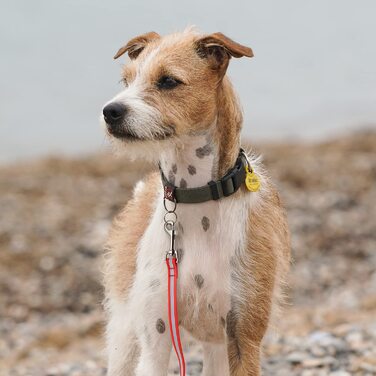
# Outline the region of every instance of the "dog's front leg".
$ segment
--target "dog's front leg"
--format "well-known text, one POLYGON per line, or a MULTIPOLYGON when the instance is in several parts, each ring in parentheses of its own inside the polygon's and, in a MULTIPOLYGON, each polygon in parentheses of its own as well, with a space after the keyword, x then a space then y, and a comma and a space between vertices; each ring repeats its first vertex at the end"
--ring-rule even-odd
POLYGON ((124 302, 112 302, 112 308, 109 314, 109 320, 107 328, 108 367, 107 376, 134 376, 135 369, 139 355, 139 347, 132 318, 127 312, 128 310, 128 304, 124 302))
MULTIPOLYGON (((167 316, 167 310, 160 307, 147 310, 149 315, 146 319, 139 335, 140 341, 140 355, 138 365, 136 369, 136 376, 167 376, 169 360, 172 346, 169 332, 167 316)), ((163 295, 159 301, 161 302, 165 296, 163 295)))
POLYGON ((271 251, 273 246, 263 239, 263 243, 256 241, 257 237, 253 233, 244 251, 239 251, 233 263, 232 276, 231 282, 232 286, 231 308, 226 317, 226 330, 228 357, 231 376, 259 376, 261 372, 260 363, 261 343, 268 327, 271 311, 275 278, 276 261, 271 251))
POLYGON ((227 325, 228 331, 227 338, 228 356, 230 372, 230 376, 258 376, 261 374, 260 365, 260 347, 261 341, 250 336, 245 328, 249 324, 248 320, 241 316, 237 316, 233 311, 230 311, 227 317, 227 325))

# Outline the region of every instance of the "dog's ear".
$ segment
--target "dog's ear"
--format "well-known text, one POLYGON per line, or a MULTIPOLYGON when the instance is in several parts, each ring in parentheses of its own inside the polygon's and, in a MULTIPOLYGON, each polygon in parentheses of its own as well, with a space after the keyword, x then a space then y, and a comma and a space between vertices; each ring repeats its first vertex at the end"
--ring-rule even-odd
POLYGON ((128 52, 128 56, 132 59, 136 59, 138 55, 142 52, 146 45, 152 41, 160 38, 159 34, 155 32, 150 32, 136 37, 130 40, 127 44, 120 48, 116 54, 115 53, 114 59, 116 59, 121 56, 125 53, 128 52))
POLYGON ((201 57, 209 59, 210 64, 213 69, 219 69, 226 70, 230 58, 233 57, 238 58, 246 56, 247 57, 254 57, 253 52, 251 48, 247 47, 236 42, 219 32, 218 32, 203 37, 196 41, 196 49, 198 53, 201 57))

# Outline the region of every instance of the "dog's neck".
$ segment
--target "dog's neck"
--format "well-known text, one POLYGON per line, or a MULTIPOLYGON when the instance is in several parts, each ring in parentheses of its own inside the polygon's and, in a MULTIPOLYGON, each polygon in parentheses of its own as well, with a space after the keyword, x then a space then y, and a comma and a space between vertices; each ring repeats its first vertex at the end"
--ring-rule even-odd
POLYGON ((229 169, 233 167, 238 156, 240 145, 240 133, 242 122, 242 113, 236 96, 228 79, 226 77, 219 86, 217 94, 217 116, 214 122, 206 127, 206 131, 198 135, 186 136, 181 139, 178 146, 163 152, 160 159, 160 164, 164 174, 173 185, 183 188, 191 188, 206 185, 209 181, 221 178, 229 169))

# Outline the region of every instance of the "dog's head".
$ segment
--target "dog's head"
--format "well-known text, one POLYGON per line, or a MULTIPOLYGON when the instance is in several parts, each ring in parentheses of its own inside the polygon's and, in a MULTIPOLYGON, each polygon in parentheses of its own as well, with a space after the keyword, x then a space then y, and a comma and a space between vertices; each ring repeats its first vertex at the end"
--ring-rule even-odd
POLYGON ((252 50, 237 43, 220 33, 203 36, 191 30, 162 37, 154 31, 134 38, 116 52, 115 59, 127 52, 130 60, 124 67, 122 77, 123 77, 124 89, 103 107, 103 121, 112 140, 121 145, 125 144, 133 155, 142 149, 143 155, 146 149, 155 151, 156 147, 159 151, 187 135, 201 134, 214 122, 217 112, 217 90, 222 81, 231 57, 253 56, 252 50), (147 148, 140 148, 141 144, 147 148))

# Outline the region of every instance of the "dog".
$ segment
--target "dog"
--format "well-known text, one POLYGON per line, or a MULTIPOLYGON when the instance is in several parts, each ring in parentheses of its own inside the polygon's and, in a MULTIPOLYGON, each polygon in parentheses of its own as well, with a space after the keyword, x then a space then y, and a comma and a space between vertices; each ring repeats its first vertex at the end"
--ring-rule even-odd
POLYGON ((124 89, 104 106, 102 120, 112 143, 131 157, 144 159, 158 163, 160 168, 135 185, 133 197, 115 219, 107 243, 105 275, 105 305, 108 316, 107 328, 108 376, 158 376, 167 375, 172 343, 169 331, 168 282, 166 255, 173 248, 179 268, 177 300, 179 327, 203 344, 203 375, 208 376, 255 376, 261 373, 260 360, 262 342, 274 313, 283 300, 284 285, 290 262, 290 239, 285 213, 278 194, 258 158, 246 155, 240 148, 240 134, 243 118, 238 100, 226 73, 231 58, 253 57, 252 50, 220 33, 203 34, 191 28, 182 32, 164 36, 151 32, 136 37, 120 48, 115 58, 127 53, 130 59, 122 71, 124 89), (176 234, 173 246, 166 226, 176 234))

